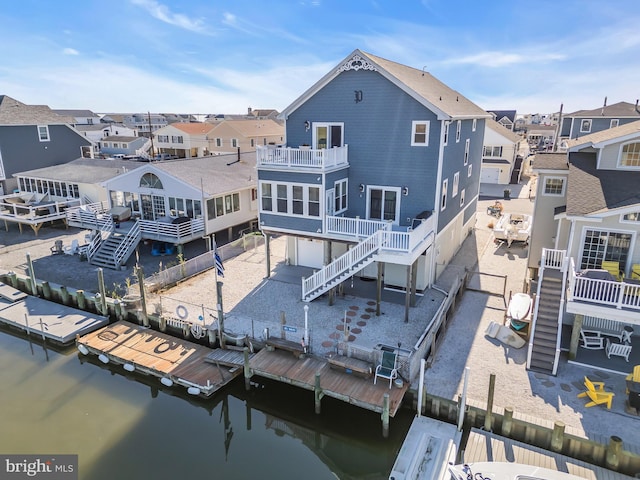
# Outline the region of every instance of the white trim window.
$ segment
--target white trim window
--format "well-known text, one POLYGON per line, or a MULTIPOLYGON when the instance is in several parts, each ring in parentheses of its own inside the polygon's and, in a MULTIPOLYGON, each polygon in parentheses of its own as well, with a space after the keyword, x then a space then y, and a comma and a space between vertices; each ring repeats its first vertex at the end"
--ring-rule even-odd
POLYGON ((444 123, 444 127, 443 144, 445 147, 448 143, 449 131, 450 123, 449 121, 445 121, 444 123))
POLYGON ((340 122, 325 122, 319 123, 313 122, 312 139, 312 148, 317 149, 325 149, 344 146, 344 123, 340 122))
POLYGON ((469 164, 468 167, 468 177, 471 177, 472 173, 472 170, 473 164, 469 164))
POLYGON ((468 165, 470 145, 470 139, 466 139, 465 142, 464 162, 464 166, 468 165))
POLYGON ((500 158, 502 155, 503 146, 484 146, 483 149, 483 156, 486 157, 495 157, 500 158))
POLYGON ((237 148, 238 146, 238 139, 234 138, 232 138, 231 141, 231 147, 233 148, 237 148))
POLYGON ((621 146, 618 164, 619 167, 630 168, 636 168, 640 167, 640 142, 635 142, 633 143, 628 143, 621 146))
POLYGON ((465 203, 465 189, 462 189, 460 192, 460 207, 463 207, 465 203))
POLYGON ((215 141, 216 147, 222 147, 223 143, 223 142, 222 138, 216 138, 215 141))
POLYGON ((250 147, 255 147, 255 139, 251 138, 250 141, 250 147))
POLYGON ((477 120, 475 117, 472 121, 472 132, 475 132, 477 127, 477 120))
POLYGON ((300 216, 318 218, 320 217, 320 187, 302 184, 276 183, 260 182, 261 204, 261 211, 266 212, 273 212, 279 214, 290 216, 300 216), (275 203, 274 200, 274 191, 275 193, 275 203))
POLYGON ((565 177, 544 176, 544 184, 543 195, 554 196, 560 196, 564 195, 565 185, 565 177))
POLYGON ((627 223, 629 223, 637 225, 640 221, 640 211, 636 211, 621 215, 620 216, 620 222, 627 223))
POLYGON ((580 125, 580 133, 589 133, 591 132, 592 124, 592 120, 590 119, 582 119, 580 125))
POLYGON ((445 210, 447 201, 448 180, 449 179, 445 179, 443 182, 442 187, 441 198, 441 202, 440 207, 441 211, 445 210))
POLYGON ((348 206, 348 179, 337 181, 334 184, 334 214, 342 213, 347 210, 348 206))
POLYGON ((453 179, 452 192, 452 198, 457 196, 459 187, 459 172, 456 172, 454 175, 453 179))
POLYGON ((625 269, 628 260, 630 256, 632 246, 635 241, 635 234, 631 232, 599 230, 595 228, 585 227, 582 236, 582 245, 580 255, 580 269, 600 269, 603 260, 610 261, 618 261, 621 269, 625 269))
POLYGON ((461 120, 458 120, 456 126, 456 142, 457 144, 460 140, 461 136, 461 128, 462 124, 461 120))
POLYGON ((183 142, 183 136, 179 135, 181 136, 172 136, 171 139, 171 143, 175 143, 182 144, 183 142))
POLYGON ((412 121, 412 129, 411 146, 428 146, 430 121, 412 121))
POLYGON ((615 128, 619 126, 619 119, 611 119, 610 122, 610 128, 615 128))
POLYGON ((48 125, 38 125, 37 128, 39 141, 42 142, 46 142, 50 141, 50 137, 49 132, 48 125))
POLYGON ((169 136, 167 135, 158 135, 157 138, 158 143, 169 143, 169 136))

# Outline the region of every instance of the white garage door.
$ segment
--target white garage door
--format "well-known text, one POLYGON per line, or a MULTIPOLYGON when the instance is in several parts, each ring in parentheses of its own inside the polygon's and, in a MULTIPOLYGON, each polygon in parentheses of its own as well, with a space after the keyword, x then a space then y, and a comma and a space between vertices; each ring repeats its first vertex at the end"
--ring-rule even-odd
POLYGON ((324 249, 323 242, 318 240, 313 241, 304 239, 297 239, 297 249, 298 265, 313 268, 323 268, 324 249))
POLYGON ((480 182, 483 183, 490 183, 497 184, 499 181, 499 175, 500 171, 499 167, 482 167, 480 182))

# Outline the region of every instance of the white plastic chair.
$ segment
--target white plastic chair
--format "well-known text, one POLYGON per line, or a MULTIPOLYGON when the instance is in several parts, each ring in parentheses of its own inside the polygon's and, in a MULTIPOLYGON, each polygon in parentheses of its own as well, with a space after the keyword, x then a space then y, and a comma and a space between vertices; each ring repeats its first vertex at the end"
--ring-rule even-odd
POLYGON ((77 253, 78 253, 79 243, 77 239, 73 239, 70 245, 71 246, 64 247, 64 253, 69 255, 73 255, 77 253))

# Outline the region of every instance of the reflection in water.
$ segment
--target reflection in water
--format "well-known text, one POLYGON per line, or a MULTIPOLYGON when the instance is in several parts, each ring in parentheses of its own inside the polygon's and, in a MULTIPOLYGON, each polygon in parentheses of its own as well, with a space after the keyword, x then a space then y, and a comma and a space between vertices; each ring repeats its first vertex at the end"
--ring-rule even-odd
POLYGON ((74 453, 79 455, 80 478, 84 480, 114 479, 215 478, 227 479, 244 478, 366 479, 387 478, 412 418, 412 412, 400 412, 391 422, 390 439, 383 439, 380 416, 324 397, 321 415, 314 415, 314 393, 268 381, 253 382, 251 391, 246 392, 241 378, 208 400, 186 396, 180 389, 167 389, 154 378, 133 375, 116 366, 106 366, 91 357, 80 356, 74 348, 57 351, 4 332, 0 333, 0 390, 2 399, 0 449, 4 453, 74 453))

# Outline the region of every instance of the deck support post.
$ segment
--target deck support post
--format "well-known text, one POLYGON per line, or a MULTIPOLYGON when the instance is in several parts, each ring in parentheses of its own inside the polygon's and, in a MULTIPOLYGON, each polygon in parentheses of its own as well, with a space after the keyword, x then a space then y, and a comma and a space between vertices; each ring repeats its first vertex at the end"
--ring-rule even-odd
POLYGON ((85 310, 86 308, 86 299, 84 290, 80 289, 76 291, 76 300, 77 308, 81 310, 85 310))
POLYGON ((37 285, 33 264, 31 257, 29 253, 27 253, 26 256, 29 271, 30 283, 29 288, 30 286, 30 291, 33 296, 37 296, 37 285))
POLYGON ((144 273, 142 267, 136 266, 135 270, 136 270, 140 293, 141 303, 141 313, 143 326, 149 327, 149 320, 147 315, 146 300, 145 296, 144 279, 144 273))
POLYGON ((410 307, 416 307, 416 297, 417 283, 418 263, 418 259, 412 264, 411 277, 411 294, 410 307))
POLYGON ((244 372, 245 390, 248 391, 250 390, 250 381, 252 375, 249 360, 249 348, 245 346, 243 350, 244 364, 244 372))
POLYGON ((223 305, 222 292, 223 282, 219 281, 216 281, 217 297, 217 306, 218 324, 220 348, 225 350, 226 344, 224 336, 224 312, 223 305))
POLYGON ((584 320, 584 316, 581 314, 576 314, 574 320, 570 342, 568 359, 575 360, 580 340, 580 333, 584 320))
POLYGON ((108 315, 108 310, 106 300, 106 289, 105 285, 103 269, 98 267, 98 284, 100 296, 100 306, 96 305, 96 307, 102 315, 108 315))
POLYGON ((320 415, 321 411, 321 399, 323 398, 324 394, 321 387, 320 377, 320 373, 318 371, 315 375, 314 397, 315 399, 315 413, 320 415))
POLYGON ((563 422, 559 421, 555 421, 552 435, 550 445, 551 450, 558 453, 562 451, 563 445, 565 426, 563 422))
POLYGON ((622 451, 622 445, 623 443, 621 438, 617 436, 611 436, 610 439, 609 445, 607 446, 605 462, 606 467, 612 470, 617 471, 619 465, 620 459, 620 455, 622 451))
POLYGON ((390 407, 390 397, 388 393, 385 393, 383 399, 383 409, 381 417, 382 419, 382 430, 383 438, 388 438, 389 434, 390 407))
POLYGON ((270 238, 269 234, 264 234, 265 240, 265 248, 266 270, 266 274, 265 278, 270 278, 270 271, 271 267, 270 256, 270 238))
POLYGON ((412 276, 412 265, 406 265, 406 277, 405 300, 405 306, 404 323, 409 323, 409 314, 411 295, 411 289, 410 285, 412 276))
POLYGON ((50 285, 48 281, 42 281, 42 283, 43 297, 47 300, 51 300, 52 296, 51 286, 50 285))
POLYGON ((492 410, 494 398, 495 384, 495 380, 496 376, 492 373, 490 376, 488 393, 487 402, 487 408, 485 416, 484 430, 488 432, 492 432, 492 410))
POLYGON ((114 302, 114 309, 115 315, 118 320, 122 320, 123 317, 122 312, 122 308, 121 303, 117 298, 114 302))
POLYGON ((422 416, 424 412, 423 410, 426 403, 426 396, 425 379, 424 375, 426 362, 424 358, 420 362, 419 384, 418 387, 417 412, 417 416, 422 416))
POLYGON ((376 301, 376 316, 381 316, 381 308, 382 286, 382 279, 384 264, 381 262, 377 262, 377 268, 376 301))
POLYGON ((513 407, 505 407, 504 410, 501 430, 501 434, 504 436, 509 437, 511 433, 513 425, 513 407))
POLYGON ((60 287, 60 294, 63 305, 68 306, 69 306, 70 302, 70 295, 66 286, 62 285, 60 287))

